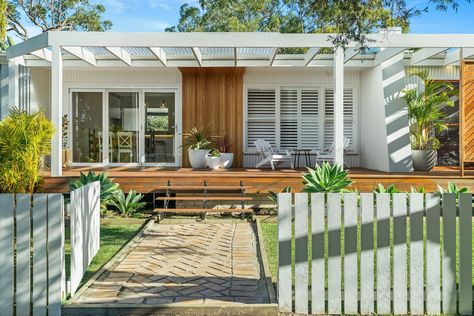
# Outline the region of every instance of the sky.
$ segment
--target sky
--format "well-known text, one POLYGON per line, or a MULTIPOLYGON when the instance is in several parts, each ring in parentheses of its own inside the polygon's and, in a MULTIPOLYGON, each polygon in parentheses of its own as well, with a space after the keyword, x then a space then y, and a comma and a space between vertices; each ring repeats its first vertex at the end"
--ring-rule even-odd
MULTIPOLYGON (((124 31, 135 32, 146 31, 155 32, 164 31, 165 28, 176 24, 179 18, 179 9, 182 4, 187 3, 194 5, 198 5, 198 0, 92 0, 91 3, 102 3, 106 8, 105 18, 111 20, 113 23, 112 31, 124 31)), ((411 33, 474 33, 474 1, 470 3, 461 1, 459 12, 441 12, 433 9, 419 17, 413 19, 411 25, 411 33)), ((424 0, 408 0, 407 3, 411 6, 416 5, 420 7, 424 7, 428 1, 424 0)), ((31 36, 38 34, 38 30, 36 30, 31 26, 28 27, 31 36)))

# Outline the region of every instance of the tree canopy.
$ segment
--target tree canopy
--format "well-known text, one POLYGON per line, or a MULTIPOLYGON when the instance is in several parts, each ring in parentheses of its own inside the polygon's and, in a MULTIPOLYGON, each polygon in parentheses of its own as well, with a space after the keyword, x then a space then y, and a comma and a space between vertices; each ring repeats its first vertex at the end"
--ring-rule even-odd
POLYGON ((165 30, 167 31, 190 32, 194 31, 219 32, 244 32, 271 31, 285 33, 339 33, 333 40, 336 45, 344 45, 351 41, 355 41, 362 44, 366 41, 364 34, 372 33, 382 28, 393 27, 401 27, 406 33, 409 29, 410 19, 428 11, 431 7, 438 10, 458 9, 460 0, 430 0, 426 7, 409 7, 405 0, 262 0, 199 0, 198 6, 183 4, 180 9, 180 18, 176 25, 165 30))

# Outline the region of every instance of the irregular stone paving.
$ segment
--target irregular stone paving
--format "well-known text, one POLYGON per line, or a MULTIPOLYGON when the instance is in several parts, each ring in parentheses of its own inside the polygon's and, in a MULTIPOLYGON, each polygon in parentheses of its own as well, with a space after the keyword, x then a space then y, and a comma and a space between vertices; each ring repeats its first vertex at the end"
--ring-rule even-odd
POLYGON ((256 239, 250 223, 221 223, 207 224, 154 224, 148 228, 140 239, 136 241, 131 250, 121 262, 117 262, 111 270, 105 272, 81 294, 76 298, 74 303, 112 304, 147 304, 151 305, 175 303, 192 304, 205 304, 268 303, 268 296, 257 253, 256 239))

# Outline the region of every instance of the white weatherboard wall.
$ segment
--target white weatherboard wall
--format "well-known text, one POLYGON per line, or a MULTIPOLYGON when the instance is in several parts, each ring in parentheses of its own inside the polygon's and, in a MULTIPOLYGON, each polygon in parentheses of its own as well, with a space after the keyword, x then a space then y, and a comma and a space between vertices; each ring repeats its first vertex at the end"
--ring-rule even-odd
POLYGON ((50 117, 51 91, 51 72, 49 68, 31 68, 31 72, 30 103, 31 110, 35 111, 40 110, 44 112, 48 118, 50 117))

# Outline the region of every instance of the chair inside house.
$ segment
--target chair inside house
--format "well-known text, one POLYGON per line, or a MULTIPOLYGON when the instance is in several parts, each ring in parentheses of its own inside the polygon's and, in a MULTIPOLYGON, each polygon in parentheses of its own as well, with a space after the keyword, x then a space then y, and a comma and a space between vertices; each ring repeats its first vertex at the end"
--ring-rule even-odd
POLYGON ((122 155, 124 154, 128 155, 129 159, 128 162, 132 162, 133 156, 133 132, 117 132, 118 150, 118 162, 122 162, 122 155))
MULTIPOLYGON (((97 132, 97 136, 99 148, 99 161, 102 161, 103 153, 103 133, 101 132, 97 132)), ((109 145, 108 143, 109 151, 109 161, 112 161, 113 153, 113 133, 111 132, 109 132, 109 145)))
MULTIPOLYGON (((319 152, 317 154, 317 164, 326 162, 331 163, 335 162, 334 161, 334 149, 335 145, 333 140, 331 145, 327 151, 319 152)), ((348 138, 344 138, 343 143, 343 149, 345 150, 349 147, 350 143, 351 140, 348 138)))
POLYGON ((257 152, 260 156, 262 160, 256 164, 256 169, 268 163, 269 163, 273 171, 277 166, 282 163, 289 162, 292 170, 294 167, 293 162, 291 154, 288 150, 282 153, 275 151, 269 142, 263 139, 257 139, 254 143, 256 147, 257 152))

